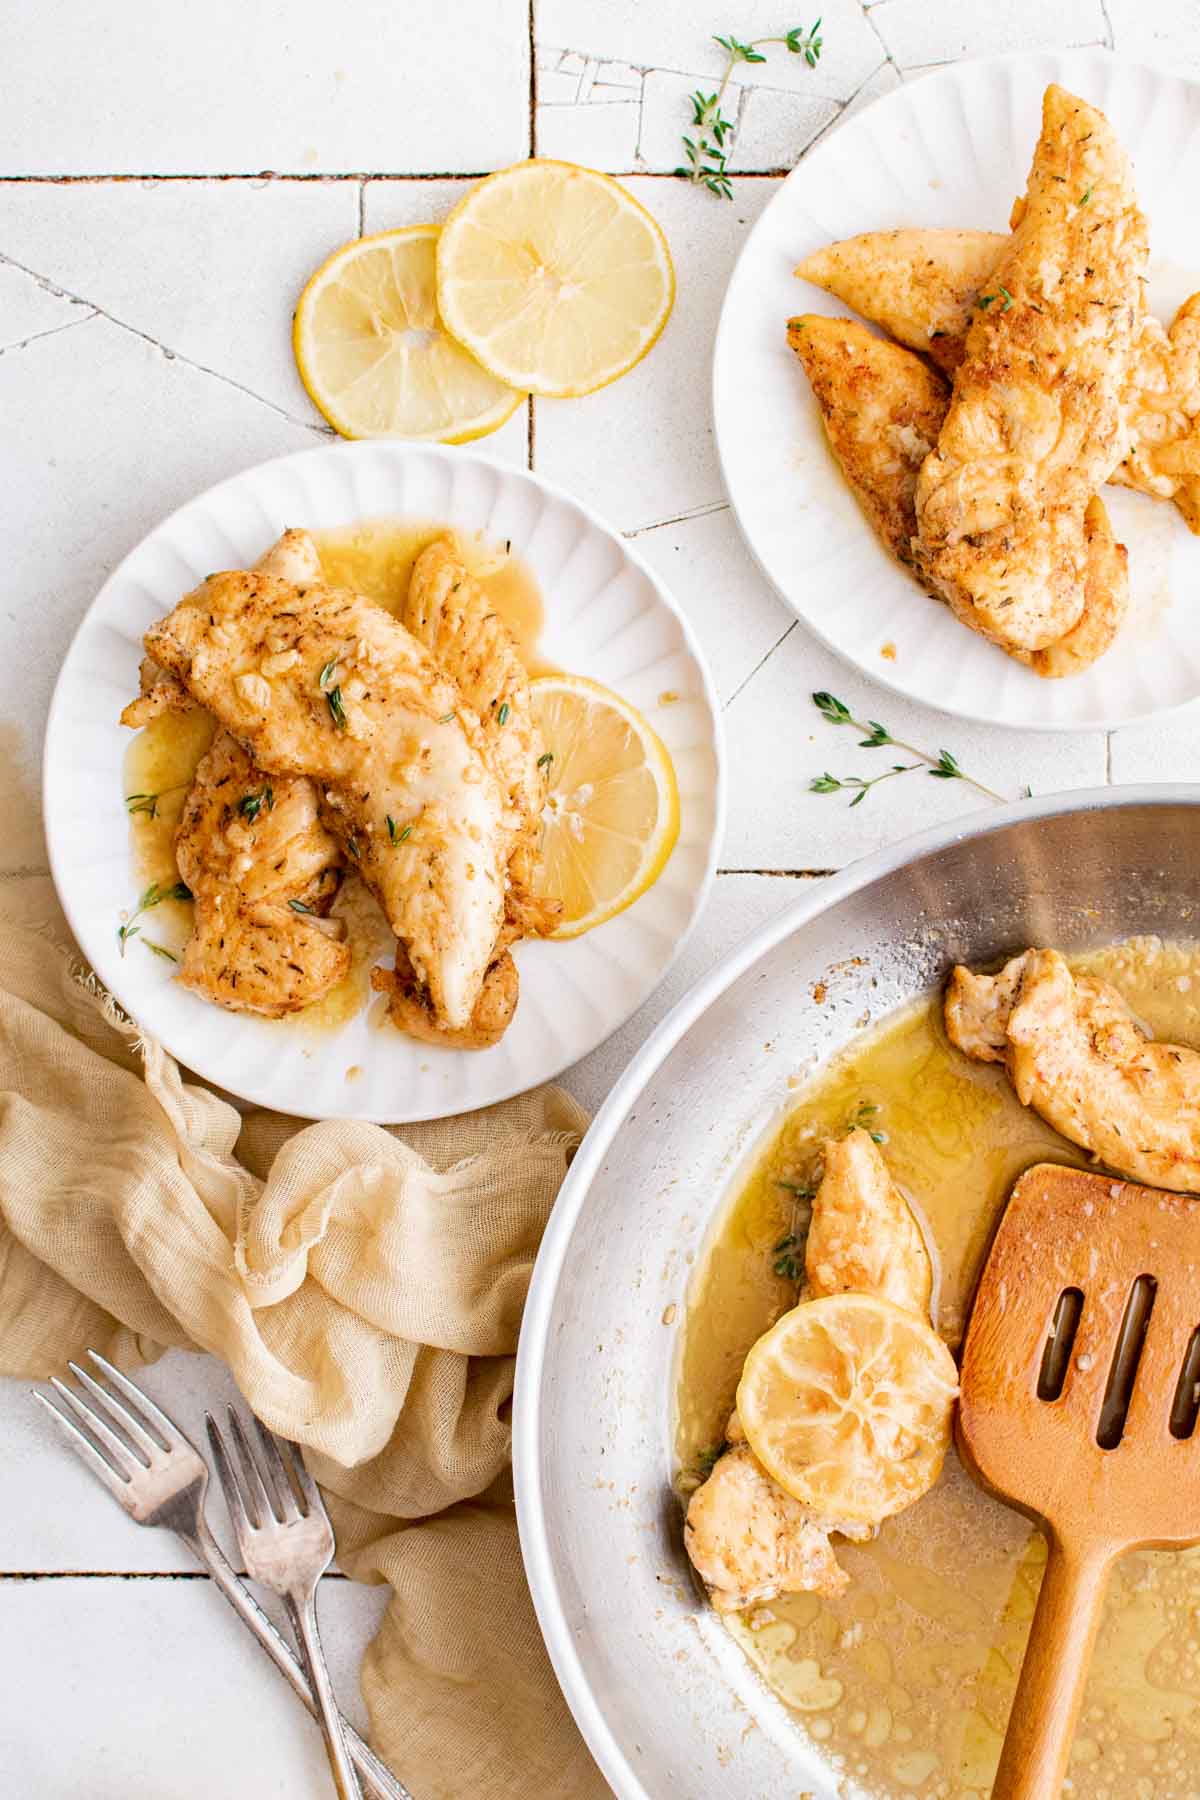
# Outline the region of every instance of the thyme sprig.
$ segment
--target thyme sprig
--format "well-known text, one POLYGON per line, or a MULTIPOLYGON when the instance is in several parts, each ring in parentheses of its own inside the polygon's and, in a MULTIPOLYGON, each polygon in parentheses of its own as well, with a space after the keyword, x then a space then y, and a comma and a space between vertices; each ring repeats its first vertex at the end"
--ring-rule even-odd
POLYGON ((152 819, 157 818, 159 801, 167 794, 182 791, 190 786, 191 782, 182 782, 154 792, 129 794, 125 796, 126 812, 131 816, 143 814, 152 819))
MULTIPOLYGON (((131 939, 140 935, 141 927, 135 922, 145 913, 167 900, 189 900, 193 898, 191 891, 181 879, 172 884, 157 882, 151 883, 140 896, 136 907, 126 920, 118 925, 117 933, 120 955, 124 956, 127 944, 131 939)), ((148 940, 144 940, 157 954, 169 956, 175 960, 171 953, 148 940)))
POLYGON ((876 1128, 874 1122, 878 1116, 880 1109, 877 1104, 862 1100, 848 1118, 844 1129, 847 1136, 856 1129, 865 1130, 875 1144, 880 1145, 886 1142, 886 1135, 876 1128))
POLYGON ((1004 802, 1005 796, 963 771, 952 752, 941 748, 936 756, 892 735, 886 726, 877 721, 864 721, 854 716, 842 701, 827 691, 812 693, 812 702, 825 720, 834 725, 852 727, 865 734, 859 741, 859 748, 870 749, 889 746, 905 751, 918 759, 914 764, 894 764, 881 774, 870 779, 855 776, 837 777, 827 771, 810 781, 810 791, 825 794, 846 790, 855 791, 850 806, 860 805, 871 788, 883 781, 923 768, 931 777, 942 780, 962 780, 993 801, 1004 802))
POLYGON ((700 89, 689 95, 693 113, 691 123, 695 136, 684 135, 682 139, 685 160, 673 174, 703 187, 720 197, 732 199, 732 187, 727 165, 736 126, 721 110, 733 71, 740 64, 765 64, 764 46, 780 44, 791 54, 801 56, 809 68, 816 68, 823 46, 820 17, 809 30, 798 26, 782 34, 749 41, 739 40, 732 34, 714 36, 714 41, 726 54, 726 64, 716 91, 707 95, 700 89))

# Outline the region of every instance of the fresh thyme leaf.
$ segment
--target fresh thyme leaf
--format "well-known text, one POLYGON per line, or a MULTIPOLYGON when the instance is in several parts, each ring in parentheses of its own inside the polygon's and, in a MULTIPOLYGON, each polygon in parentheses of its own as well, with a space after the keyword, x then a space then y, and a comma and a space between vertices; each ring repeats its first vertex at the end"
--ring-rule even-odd
POLYGON ((793 1182, 782 1178, 776 1178, 776 1185, 790 1192, 796 1199, 811 1199, 815 1196, 816 1190, 815 1186, 811 1184, 793 1182))
POLYGON ((245 794, 238 803, 238 811, 248 822, 253 823, 264 806, 269 810, 273 810, 274 800, 273 790, 269 784, 256 791, 245 794))
POLYGON ((315 909, 296 898, 289 899, 288 905, 291 909, 299 914, 315 916, 315 909))
POLYGON ((1000 284, 998 291, 1003 298, 1002 312, 1007 312, 1014 304, 1012 296, 1004 286, 1000 284))
POLYGON ((399 834, 397 841, 399 843, 405 842, 411 835, 414 827, 410 824, 404 827, 399 834))
POLYGON ((174 964, 178 963, 178 957, 169 949, 155 941, 143 936, 141 940, 145 947, 157 956, 174 964))
POLYGON ((932 777, 942 779, 963 779, 962 772, 954 755, 944 748, 940 753, 936 764, 928 770, 932 777))
POLYGON ((716 1463, 729 1447, 727 1441, 723 1439, 717 1443, 708 1447, 699 1453, 697 1457, 697 1466, 701 1473, 706 1477, 711 1474, 716 1463))
POLYGON ((1091 201, 1094 191, 1093 187, 1089 186, 1081 195, 1077 204, 1081 207, 1086 206, 1091 201))
POLYGON ((155 793, 141 793, 126 795, 125 800, 127 811, 131 817, 136 814, 145 814, 152 819, 156 817, 159 794, 155 793))
POLYGON ((537 768, 547 767, 554 761, 554 753, 546 751, 537 760, 537 768))
POLYGON ((322 668, 319 677, 319 686, 322 692, 326 691, 337 665, 338 658, 334 657, 328 660, 322 668))
POLYGON ((792 1281, 796 1281, 800 1278, 802 1263, 794 1250, 790 1249, 773 1262, 773 1272, 779 1277, 792 1281))
POLYGON ((846 1133, 859 1129, 867 1131, 873 1142, 881 1146, 886 1140, 885 1134, 874 1128, 872 1123, 879 1114, 879 1105, 862 1100, 848 1119, 845 1128, 846 1133))
POLYGON ((326 699, 335 728, 340 731, 345 730, 347 721, 339 684, 326 692, 326 699))
POLYGON ((714 42, 725 52, 726 62, 720 83, 713 94, 698 90, 689 96, 692 112, 691 125, 697 135, 682 137, 684 160, 673 172, 677 177, 703 186, 719 198, 733 199, 732 184, 727 165, 736 125, 721 110, 734 69, 740 64, 763 64, 767 60, 762 47, 773 44, 783 45, 789 53, 801 56, 809 68, 816 68, 823 46, 819 17, 809 30, 795 26, 781 35, 742 41, 732 34, 714 36, 714 42))
POLYGON ((981 309, 986 310, 999 296, 995 294, 980 294, 977 299, 977 304, 981 309))
POLYGON ((445 724, 453 721, 456 715, 453 710, 441 716, 438 720, 438 724, 445 724))
POLYGON ((835 724, 845 724, 854 723, 849 710, 840 699, 825 691, 812 693, 812 702, 828 721, 835 724))
POLYGON ((895 765, 871 781, 857 776, 836 777, 827 770, 810 782, 809 791, 825 795, 847 789, 853 791, 850 807, 861 804, 872 786, 924 766, 929 774, 943 780, 960 779, 993 800, 1003 801, 1005 797, 963 771, 952 753, 944 748, 935 756, 903 740, 894 738, 886 726, 879 721, 858 719, 839 698, 825 691, 818 691, 811 694, 811 701, 825 720, 833 725, 852 727, 865 734, 859 741, 859 747, 870 749, 887 745, 906 751, 919 760, 911 765, 895 765))
POLYGON ((386 821, 389 837, 392 845, 397 845, 406 841, 412 832, 413 826, 409 824, 398 830, 394 820, 391 815, 386 815, 386 821))
POLYGON ((509 702, 505 701, 500 706, 497 715, 497 723, 501 728, 506 724, 510 714, 509 702))
POLYGON ((123 957, 128 940, 140 935, 141 928, 135 922, 141 915, 167 900, 191 900, 193 896, 190 889, 181 879, 172 884, 153 882, 141 893, 136 907, 128 920, 118 925, 117 934, 120 952, 123 957))
POLYGON ((397 841, 397 830, 394 819, 391 815, 386 815, 386 825, 390 841, 394 845, 397 841))

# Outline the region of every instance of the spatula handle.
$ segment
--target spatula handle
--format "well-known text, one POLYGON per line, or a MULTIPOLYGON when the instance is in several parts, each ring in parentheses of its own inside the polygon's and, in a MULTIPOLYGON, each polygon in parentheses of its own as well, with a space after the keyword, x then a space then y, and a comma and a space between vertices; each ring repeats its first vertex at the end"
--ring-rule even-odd
POLYGON ((1046 1569, 1015 1696, 998 1772, 992 1790, 992 1800, 1058 1800, 1068 1761, 1100 1619, 1113 1553, 1106 1545, 1082 1552, 1051 1541, 1046 1569))

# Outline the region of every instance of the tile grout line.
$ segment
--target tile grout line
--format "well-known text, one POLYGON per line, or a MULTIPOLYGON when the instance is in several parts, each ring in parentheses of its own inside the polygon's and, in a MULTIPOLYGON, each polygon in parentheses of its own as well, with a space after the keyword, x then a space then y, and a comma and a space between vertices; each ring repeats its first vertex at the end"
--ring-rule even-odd
POLYGON ((57 326, 33 333, 24 339, 0 347, 0 356, 23 350, 34 343, 91 322, 100 314, 93 308, 80 317, 69 320, 57 326))
MULTIPOLYGON (((150 172, 79 174, 0 174, 0 186, 26 186, 119 185, 133 183, 158 185, 220 183, 265 186, 275 183, 314 183, 347 184, 381 180, 403 182, 479 181, 494 170, 465 170, 413 171, 383 170, 332 172, 313 174, 244 171, 203 173, 191 172, 160 174, 150 172)), ((673 171, 636 166, 604 171, 618 179, 678 180, 673 171)), ((793 164, 735 170, 737 180, 777 180, 791 172, 793 164)), ((779 89, 774 92, 790 94, 792 90, 779 89)), ((850 100, 834 104, 850 105, 850 100)))
POLYGON ((727 713, 732 705, 749 684, 796 628, 800 621, 794 618, 777 640, 769 648, 760 660, 738 685, 721 707, 722 714, 727 713))
POLYGON ((365 236, 365 205, 367 182, 367 178, 363 176, 358 185, 358 236, 360 240, 365 236))
POLYGON ((717 500, 703 503, 672 516, 623 530, 619 533, 625 540, 631 540, 668 527, 715 515, 730 510, 730 502, 726 500, 717 500))

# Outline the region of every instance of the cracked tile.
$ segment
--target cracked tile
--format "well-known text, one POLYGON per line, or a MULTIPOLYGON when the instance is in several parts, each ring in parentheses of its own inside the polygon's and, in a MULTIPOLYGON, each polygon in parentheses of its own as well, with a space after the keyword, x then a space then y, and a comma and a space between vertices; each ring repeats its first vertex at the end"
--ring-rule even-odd
POLYGON ((580 496, 616 528, 630 530, 725 499, 713 445, 709 400, 711 346, 725 287, 747 233, 779 184, 769 179, 735 181, 732 204, 687 183, 634 177, 625 185, 658 219, 668 238, 678 280, 675 309, 661 340, 640 365, 611 386, 583 399, 536 402, 536 468, 580 496))
POLYGON ((638 534, 632 547, 651 564, 678 602, 699 639, 722 703, 726 703, 792 623, 793 618, 755 567, 730 511, 725 509, 638 534))
MULTIPOLYGON (((643 4, 638 0, 610 0, 599 8, 587 0, 538 0, 536 12, 538 43, 566 46, 596 60, 622 60, 635 68, 679 74, 688 87, 703 86, 708 92, 720 78, 724 54, 712 41, 716 29, 728 29, 728 21, 702 10, 643 4)), ((818 69, 810 70, 800 56, 790 55, 782 45, 773 44, 765 51, 769 63, 736 69, 735 82, 765 80, 772 86, 846 101, 880 62, 879 42, 856 0, 830 0, 820 7, 824 47, 818 69)), ((771 0, 742 0, 736 23, 737 35, 744 40, 781 35, 780 13, 771 0)))
POLYGON ((5 103, 0 112, 0 174, 340 172, 379 171, 481 171, 527 154, 529 61, 528 0, 491 0, 487 6, 447 6, 440 0, 361 0, 337 11, 283 0, 208 0, 204 6, 111 7, 87 0, 44 0, 21 10, 21 26, 5 34, 5 103))
POLYGON ((882 690, 827 650, 801 625, 785 640, 730 704, 725 715, 729 767, 743 771, 743 779, 731 785, 728 835, 721 863, 731 867, 838 867, 926 827, 991 804, 964 782, 936 780, 918 772, 894 778, 852 809, 844 796, 811 794, 810 781, 823 772, 871 777, 894 763, 914 760, 902 751, 862 751, 852 730, 827 725, 810 703, 813 691, 826 690, 838 694, 860 719, 881 719, 890 731, 934 755, 945 746, 957 756, 961 767, 1008 798, 1016 799, 1027 783, 1036 794, 1104 784, 1107 775, 1105 735, 1024 733, 964 723, 882 690))
POLYGON ((16 268, 0 262, 0 352, 14 348, 34 339, 70 327, 91 317, 91 311, 16 268))
MULTIPOLYGON (((365 183, 363 202, 363 227, 366 235, 427 221, 437 222, 445 218, 454 205, 474 184, 470 180, 408 181, 401 179, 378 179, 365 183)), ((486 454, 521 467, 528 466, 528 407, 527 403, 518 408, 509 420, 495 432, 477 441, 473 447, 486 454)))
POLYGON ((308 275, 340 244, 358 235, 357 188, 351 184, 243 182, 0 183, 0 252, 174 352, 237 382, 298 421, 324 427, 298 380, 291 346, 291 314, 308 275))
POLYGON ((1010 0, 1002 6, 964 6, 961 0, 881 0, 870 9, 870 23, 878 31, 887 51, 902 69, 973 56, 1104 41, 1107 31, 1100 0, 1057 0, 1050 6, 1043 0, 1010 0))
MULTIPOLYGON (((0 416, 21 424, 0 443, 0 486, 23 530, 9 534, 4 594, 0 609, 0 661, 21 671, 21 704, 10 713, 11 741, 0 740, 7 781, 22 780, 35 794, 41 742, 50 696, 68 643, 83 612, 116 564, 166 514, 215 482, 255 462, 314 444, 313 435, 217 379, 198 371, 100 317, 83 329, 57 333, 30 344, 20 355, 0 357, 0 416)), ((19 839, 11 847, 20 863, 27 853, 19 839)))
MULTIPOLYGON (((537 112, 537 146, 539 155, 577 162, 606 171, 623 172, 635 168, 641 113, 640 96, 602 101, 600 89, 594 88, 588 99, 569 106, 540 104, 541 88, 537 112)), ((609 89, 604 93, 617 94, 623 90, 609 89)))

